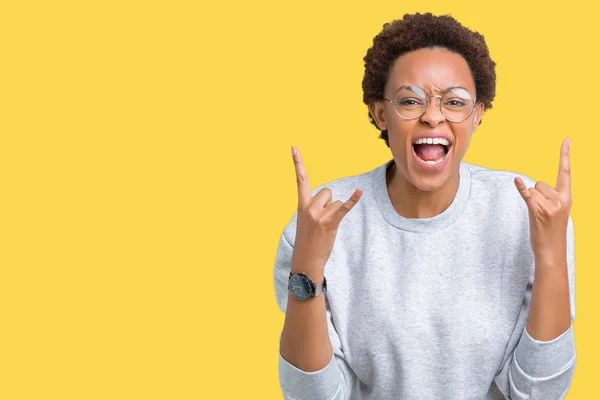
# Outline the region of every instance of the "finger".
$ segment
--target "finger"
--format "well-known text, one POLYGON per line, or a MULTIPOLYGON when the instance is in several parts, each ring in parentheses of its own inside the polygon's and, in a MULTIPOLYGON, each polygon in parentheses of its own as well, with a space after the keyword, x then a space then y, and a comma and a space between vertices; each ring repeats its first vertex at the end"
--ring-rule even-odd
POLYGON ((307 207, 310 202, 312 197, 312 193, 301 155, 299 150, 294 146, 292 146, 292 155, 294 163, 295 168, 296 178, 298 189, 298 208, 303 209, 307 207))
MULTIPOLYGON (((356 189, 350 198, 346 202, 342 204, 338 207, 333 205, 331 206, 332 212, 332 216, 338 224, 346 214, 355 206, 362 195, 363 192, 362 189, 356 189)), ((328 212, 329 214, 329 209, 328 212)))
POLYGON ((531 194, 529 190, 524 183, 520 177, 516 177, 514 180, 515 185, 520 194, 528 205, 531 199, 531 194))
POLYGON ((318 208, 324 208, 328 206, 331 202, 332 200, 332 193, 330 189, 326 187, 322 189, 312 197, 312 204, 313 204, 318 208))
POLYGON ((551 201, 551 203, 557 204, 555 203, 559 200, 559 195, 556 190, 549 185, 544 182, 540 181, 538 181, 535 186, 535 189, 539 192, 547 199, 551 201))
POLYGON ((530 209, 533 211, 537 211, 540 209, 550 210, 552 207, 551 200, 546 199, 542 193, 535 188, 529 188, 530 198, 530 209))
POLYGON ((558 174, 557 178, 556 187, 556 191, 562 193, 571 193, 571 181, 570 158, 570 139, 566 138, 562 143, 558 174))
POLYGON ((535 211, 540 207, 534 196, 534 192, 537 192, 541 196, 535 189, 531 188, 527 188, 526 186, 520 177, 516 177, 514 182, 519 192, 526 203, 528 207, 531 211, 535 211))
POLYGON ((336 200, 335 202, 331 203, 325 207, 325 212, 323 216, 325 219, 325 217, 329 217, 335 213, 344 203, 344 202, 340 200, 336 200))

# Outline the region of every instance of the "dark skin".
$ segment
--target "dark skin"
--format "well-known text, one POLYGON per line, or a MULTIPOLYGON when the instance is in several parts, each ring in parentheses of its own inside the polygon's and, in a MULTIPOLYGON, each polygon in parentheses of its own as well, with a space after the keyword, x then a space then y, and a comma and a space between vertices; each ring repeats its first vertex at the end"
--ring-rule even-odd
MULTIPOLYGON (((458 123, 447 121, 437 106, 439 100, 431 101, 424 115, 414 120, 406 120, 397 115, 391 103, 382 100, 372 103, 369 108, 380 129, 387 129, 394 163, 387 172, 388 193, 397 213, 407 218, 427 218, 440 214, 450 205, 458 189, 460 164, 469 146, 471 137, 479 123, 484 112, 484 105, 478 102, 473 113, 466 121, 458 123), (448 164, 440 171, 424 171, 416 166, 412 153, 413 136, 422 133, 446 133, 453 139, 448 164)), ((570 327, 571 319, 566 254, 566 232, 571 203, 570 142, 567 138, 562 144, 558 178, 554 188, 543 182, 537 182, 534 188, 526 188, 520 178, 515 178, 515 185, 528 207, 529 213, 531 246, 535 257, 535 278, 528 321, 526 329, 530 336, 536 340, 549 341, 563 333, 570 327)), ((442 94, 449 87, 463 86, 476 98, 475 84, 466 60, 461 55, 439 48, 414 50, 401 56, 394 63, 384 90, 384 96, 389 99, 393 98, 397 88, 403 85, 418 85, 429 95, 442 94)))
POLYGON ((536 268, 528 322, 526 327, 527 331, 532 338, 543 341, 549 341, 564 333, 570 326, 572 319, 570 307, 567 263, 566 259, 567 245, 566 233, 568 225, 568 220, 572 203, 571 190, 570 147, 570 139, 563 140, 560 154, 559 169, 555 187, 543 182, 537 182, 533 188, 527 188, 521 179, 516 177, 514 183, 528 207, 529 215, 531 245, 535 256, 535 264, 536 268))

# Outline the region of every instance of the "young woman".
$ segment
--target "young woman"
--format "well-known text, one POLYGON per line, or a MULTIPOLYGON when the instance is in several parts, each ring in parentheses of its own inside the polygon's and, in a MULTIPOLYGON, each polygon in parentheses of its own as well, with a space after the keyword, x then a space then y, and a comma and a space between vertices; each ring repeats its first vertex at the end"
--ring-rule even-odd
POLYGON ((467 29, 451 17, 417 13, 384 25, 365 56, 364 97, 371 118, 392 154, 391 160, 364 174, 339 179, 311 190, 299 150, 292 148, 298 186, 298 209, 281 236, 273 270, 278 307, 286 314, 280 345, 279 378, 285 399, 563 399, 571 383, 576 356, 572 324, 575 315, 573 233, 570 186, 569 139, 562 143, 557 181, 554 186, 506 171, 494 170, 463 162, 471 137, 495 97, 495 67, 482 35, 467 29))

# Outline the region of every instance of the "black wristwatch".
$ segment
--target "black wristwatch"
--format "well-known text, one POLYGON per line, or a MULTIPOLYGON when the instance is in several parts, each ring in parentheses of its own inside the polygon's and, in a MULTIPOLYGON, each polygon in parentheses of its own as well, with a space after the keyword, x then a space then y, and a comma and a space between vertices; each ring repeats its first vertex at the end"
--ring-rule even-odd
POLYGON ((294 275, 290 272, 288 283, 288 288, 291 292, 294 297, 299 300, 306 300, 310 298, 316 297, 327 291, 326 290, 327 286, 325 276, 322 283, 315 284, 309 276, 303 273, 299 273, 294 275))

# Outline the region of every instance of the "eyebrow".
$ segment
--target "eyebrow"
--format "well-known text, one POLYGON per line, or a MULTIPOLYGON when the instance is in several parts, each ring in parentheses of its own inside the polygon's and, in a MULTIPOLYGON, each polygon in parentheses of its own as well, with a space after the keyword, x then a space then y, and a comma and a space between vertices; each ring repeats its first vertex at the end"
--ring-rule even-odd
MULTIPOLYGON (((441 90, 442 93, 444 93, 451 89, 458 88, 462 89, 470 93, 471 93, 466 87, 459 85, 451 85, 441 90)), ((418 85, 404 84, 405 85, 401 85, 395 90, 398 91, 401 87, 406 86, 414 86, 418 87, 424 91, 426 90, 422 88, 422 87, 418 85)))

